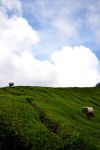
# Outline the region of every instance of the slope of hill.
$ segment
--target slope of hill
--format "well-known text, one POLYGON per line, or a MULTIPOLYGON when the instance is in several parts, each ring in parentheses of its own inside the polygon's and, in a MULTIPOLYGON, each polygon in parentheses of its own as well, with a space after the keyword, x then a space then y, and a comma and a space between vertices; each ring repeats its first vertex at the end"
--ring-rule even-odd
POLYGON ((4 88, 0 88, 0 146, 1 150, 68 150, 99 150, 100 148, 100 92, 100 88, 97 87, 93 88, 58 88, 36 87, 14 87, 10 88, 6 87, 4 88), (92 106, 95 111, 95 116, 92 120, 88 120, 81 110, 85 106, 92 106))

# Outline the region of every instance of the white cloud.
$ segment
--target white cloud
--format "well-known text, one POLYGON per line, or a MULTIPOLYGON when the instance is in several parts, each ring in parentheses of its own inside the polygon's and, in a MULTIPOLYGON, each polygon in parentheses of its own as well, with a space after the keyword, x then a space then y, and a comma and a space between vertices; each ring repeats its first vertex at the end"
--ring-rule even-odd
POLYGON ((3 15, 1 13, 1 17, 2 23, 0 20, 0 49, 3 50, 1 49, 6 49, 6 52, 10 51, 10 52, 12 51, 17 53, 21 51, 26 51, 31 49, 33 45, 39 41, 39 38, 36 31, 32 29, 32 28, 24 18, 18 17, 7 18, 3 15))
POLYGON ((94 86, 100 79, 99 72, 100 74, 100 64, 99 60, 98 60, 93 52, 89 49, 83 46, 79 46, 81 47, 65 47, 60 51, 54 52, 52 55, 51 59, 55 65, 55 71, 57 72, 58 76, 58 86, 77 86, 81 87, 86 86, 94 86))
POLYGON ((2 11, 4 11, 6 13, 9 11, 13 12, 14 14, 21 15, 22 14, 21 1, 19 0, 1 0, 0 2, 2 11))
POLYGON ((73 17, 72 19, 72 14, 74 17, 74 13, 76 13, 76 9, 79 9, 81 4, 80 4, 79 0, 77 3, 72 0, 73 1, 65 0, 67 1, 61 0, 57 1, 59 0, 52 1, 46 0, 47 1, 42 0, 40 1, 36 0, 34 3, 34 4, 30 2, 25 4, 26 11, 28 11, 29 8, 30 10, 30 11, 35 19, 46 28, 43 28, 43 33, 46 29, 48 33, 48 29, 49 27, 49 31, 51 31, 51 32, 57 29, 56 33, 57 32, 58 32, 60 37, 63 36, 61 37, 65 36, 67 41, 69 40, 67 39, 71 39, 75 37, 78 38, 79 29, 81 24, 81 19, 77 18, 77 19, 73 17), (73 8, 73 4, 74 2, 74 6, 73 8), (48 28, 47 27, 48 25, 48 28))
POLYGON ((63 19, 59 20, 55 20, 53 24, 54 24, 55 27, 57 27, 59 32, 63 33, 66 37, 66 38, 70 39, 71 38, 79 36, 78 35, 79 24, 74 22, 74 25, 73 23, 70 19, 66 18, 68 19, 63 20, 65 19, 61 20, 63 19))
POLYGON ((31 51, 23 51, 25 52, 20 51, 19 55, 15 55, 17 54, 12 52, 7 53, 4 51, 0 51, 1 52, 0 57, 0 69, 1 67, 0 74, 0 86, 5 85, 10 81, 14 81, 16 85, 26 85, 53 86, 70 87, 77 86, 81 87, 86 86, 93 86, 98 82, 100 81, 100 63, 99 61, 93 52, 89 49, 83 46, 79 46, 81 47, 65 47, 61 50, 54 52, 51 56, 51 61, 46 61, 48 60, 43 61, 37 60, 33 55, 31 51))
MULTIPOLYGON (((51 55, 51 59, 49 60, 39 61, 41 60, 36 59, 34 54, 32 50, 33 49, 35 44, 37 44, 39 40, 39 36, 37 32, 30 26, 26 19, 22 17, 17 14, 9 18, 6 12, 0 10, 0 86, 4 86, 8 84, 8 82, 12 81, 15 82, 15 85, 30 85, 51 86, 93 86, 98 82, 100 81, 100 75, 99 77, 100 71, 100 63, 96 56, 95 55, 90 49, 83 46, 77 47, 65 47, 58 51, 52 53, 51 55)), ((74 28, 70 25, 70 21, 67 20, 67 24, 66 22, 57 22, 57 26, 61 28, 65 31, 66 30, 66 26, 70 29, 70 33, 67 33, 69 37, 72 37, 72 35, 77 33, 74 28)), ((2 8, 8 7, 6 8, 10 9, 15 10, 15 0, 13 5, 11 2, 13 1, 8 1, 12 4, 11 5, 10 7, 8 3, 5 7, 6 3, 3 4, 2 8)), ((20 7, 16 6, 19 11, 20 11, 20 7)), ((7 2, 6 0, 3 2, 7 2)))
POLYGON ((99 44, 100 34, 100 25, 99 24, 100 20, 99 22, 100 18, 100 14, 93 14, 89 16, 88 21, 88 25, 92 31, 95 36, 96 43, 97 41, 99 44))
POLYGON ((36 23, 38 24, 39 22, 39 29, 40 33, 44 35, 45 39, 44 41, 44 37, 41 43, 45 45, 45 41, 48 37, 48 30, 49 32, 49 40, 47 40, 52 42, 48 44, 49 45, 54 42, 55 42, 57 46, 58 43, 58 48, 66 44, 70 46, 77 45, 89 45, 90 47, 96 47, 95 49, 95 52, 98 48, 96 46, 98 46, 100 37, 100 28, 99 24, 100 12, 100 0, 95 0, 97 1, 91 0, 86 0, 82 1, 78 0, 52 0, 42 0, 40 1, 38 0, 33 1, 25 1, 25 3, 23 3, 24 13, 28 12, 26 16, 30 15, 32 19, 28 18, 29 19, 31 23, 35 24, 34 26, 36 27, 36 23), (33 15, 33 19, 32 17, 33 15))
POLYGON ((91 30, 93 32, 94 36, 94 40, 98 43, 100 43, 99 41, 100 37, 100 1, 98 0, 93 3, 91 3, 91 4, 88 8, 88 9, 86 17, 86 23, 90 31, 91 30))
POLYGON ((14 62, 16 70, 16 82, 17 84, 28 85, 34 85, 49 86, 54 84, 56 80, 56 73, 54 69, 54 67, 50 62, 46 60, 44 61, 40 61, 34 58, 31 53, 25 52, 21 57, 15 56, 14 62))
POLYGON ((0 86, 4 86, 8 84, 8 82, 13 81, 14 81, 16 85, 48 85, 52 84, 53 85, 56 80, 56 74, 54 70, 54 66, 48 61, 47 60, 43 61, 38 61, 40 60, 35 59, 34 54, 32 50, 39 40, 39 36, 37 32, 28 24, 27 20, 21 17, 15 16, 8 18, 8 17, 4 12, 0 12, 0 19, 1 17, 0 24, 0 86))

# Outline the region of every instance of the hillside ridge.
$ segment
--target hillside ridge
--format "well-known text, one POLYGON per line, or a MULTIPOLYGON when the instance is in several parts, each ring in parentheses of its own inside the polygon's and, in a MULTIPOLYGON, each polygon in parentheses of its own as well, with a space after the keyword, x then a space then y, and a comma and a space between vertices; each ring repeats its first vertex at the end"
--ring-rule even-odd
POLYGON ((1 149, 8 150, 8 149, 13 150, 43 150, 41 149, 47 150, 51 149, 52 150, 61 150, 59 149, 65 150, 69 149, 70 150, 99 150, 100 146, 100 129, 99 125, 100 121, 100 87, 86 88, 57 88, 43 87, 21 86, 17 86, 15 87, 8 87, 0 88, 0 145, 1 149), (95 113, 95 117, 90 120, 89 121, 82 112, 82 107, 89 106, 94 107, 95 113))

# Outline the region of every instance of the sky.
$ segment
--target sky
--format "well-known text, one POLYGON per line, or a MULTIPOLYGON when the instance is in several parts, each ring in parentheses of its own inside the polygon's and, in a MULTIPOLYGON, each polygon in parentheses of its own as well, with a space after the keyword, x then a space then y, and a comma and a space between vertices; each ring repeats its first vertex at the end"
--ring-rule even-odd
POLYGON ((92 87, 96 85, 100 80, 100 16, 100 0, 36 0, 0 0, 0 86, 8 86, 8 82, 13 82, 17 85, 43 86, 58 87, 92 87))

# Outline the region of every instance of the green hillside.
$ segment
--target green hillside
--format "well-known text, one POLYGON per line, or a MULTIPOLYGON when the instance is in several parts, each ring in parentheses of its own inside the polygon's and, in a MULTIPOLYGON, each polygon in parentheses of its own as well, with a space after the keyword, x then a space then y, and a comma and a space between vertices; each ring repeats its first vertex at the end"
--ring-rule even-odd
POLYGON ((0 150, 68 150, 100 150, 100 88, 94 87, 96 88, 58 88, 36 87, 6 87, 4 88, 0 88, 0 150), (88 120, 81 110, 85 106, 92 106, 95 111, 95 116, 92 120, 88 120))

